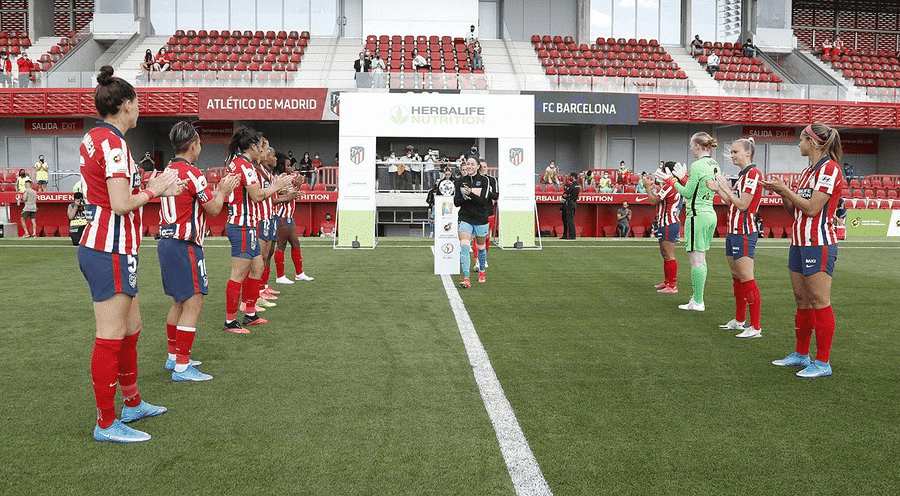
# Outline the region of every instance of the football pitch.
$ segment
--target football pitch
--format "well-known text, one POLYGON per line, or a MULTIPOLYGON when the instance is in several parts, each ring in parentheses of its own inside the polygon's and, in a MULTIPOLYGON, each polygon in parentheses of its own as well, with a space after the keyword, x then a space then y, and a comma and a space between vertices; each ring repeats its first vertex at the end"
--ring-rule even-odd
POLYGON ((316 280, 282 287, 278 306, 261 315, 272 321, 241 336, 221 332, 230 251, 224 238, 210 238, 205 249, 210 287, 192 354, 215 379, 204 383, 173 383, 163 366, 166 356, 165 319, 170 300, 162 292, 154 239, 143 239, 138 277, 144 327, 139 344, 140 396, 170 412, 132 425, 154 436, 151 441, 130 446, 93 442, 95 412, 89 365, 95 327, 90 296, 69 239, 0 240, 2 308, 0 359, 0 494, 117 494, 508 495, 542 486, 521 485, 521 465, 507 466, 508 421, 493 422, 486 403, 506 401, 542 479, 553 494, 895 494, 900 483, 900 402, 897 315, 900 283, 900 240, 857 239, 841 243, 831 296, 838 324, 831 357, 834 376, 805 380, 769 362, 794 351, 794 305, 786 264, 789 240, 762 239, 756 253, 756 274, 762 297, 762 339, 743 340, 717 327, 733 318, 734 304, 723 240, 717 238, 707 257, 709 272, 703 313, 678 310, 691 294, 688 256, 679 244, 679 294, 657 294, 652 287, 663 279, 658 244, 652 239, 545 240, 542 250, 490 250, 487 283, 460 290, 454 275, 448 289, 434 273, 429 239, 382 238, 374 250, 333 250, 329 240, 301 238, 305 272, 316 280), (485 355, 470 362, 466 330, 483 348, 485 355), (501 389, 486 390, 476 376, 491 371, 501 389), (461 325, 455 310, 462 310, 472 326, 461 325))

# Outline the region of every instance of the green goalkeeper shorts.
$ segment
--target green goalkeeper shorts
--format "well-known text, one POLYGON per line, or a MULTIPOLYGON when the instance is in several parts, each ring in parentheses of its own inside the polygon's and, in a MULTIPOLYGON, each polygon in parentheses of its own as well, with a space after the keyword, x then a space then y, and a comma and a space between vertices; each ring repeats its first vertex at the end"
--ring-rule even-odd
POLYGON ((717 215, 713 212, 700 212, 692 216, 686 217, 685 226, 685 235, 686 251, 709 251, 717 223, 717 215))

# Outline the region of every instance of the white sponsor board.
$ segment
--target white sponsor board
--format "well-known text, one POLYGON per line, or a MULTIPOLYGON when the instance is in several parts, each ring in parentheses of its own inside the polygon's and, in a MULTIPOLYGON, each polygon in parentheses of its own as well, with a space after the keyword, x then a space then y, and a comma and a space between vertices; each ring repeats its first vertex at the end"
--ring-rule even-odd
POLYGON ((511 247, 517 240, 534 247, 534 97, 530 95, 445 94, 419 93, 348 93, 340 93, 340 129, 339 133, 340 167, 338 215, 342 218, 338 246, 347 246, 356 239, 364 246, 374 245, 375 225, 367 219, 374 219, 375 203, 375 137, 494 138, 498 140, 499 161, 498 166, 500 247, 511 247), (371 216, 361 214, 370 209, 371 216), (350 225, 349 219, 357 220, 350 225))

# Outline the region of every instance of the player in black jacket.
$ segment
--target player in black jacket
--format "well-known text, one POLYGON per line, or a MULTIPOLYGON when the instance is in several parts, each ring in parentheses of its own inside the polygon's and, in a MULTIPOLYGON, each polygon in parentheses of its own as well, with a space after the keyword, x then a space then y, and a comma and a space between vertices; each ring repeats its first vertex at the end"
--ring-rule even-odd
POLYGON ((576 207, 576 203, 580 193, 580 188, 578 184, 578 176, 575 172, 571 172, 567 178, 564 187, 564 192, 562 196, 563 204, 561 208, 563 223, 563 233, 561 239, 569 239, 574 240, 576 237, 575 222, 574 218, 576 207))
POLYGON ((471 262, 470 258, 472 236, 474 235, 480 269, 478 282, 482 283, 486 281, 484 269, 486 262, 486 238, 488 234, 489 215, 493 207, 493 201, 491 194, 490 182, 487 177, 478 173, 478 163, 476 157, 469 157, 463 166, 462 175, 456 182, 454 204, 459 207, 458 220, 458 231, 461 249, 460 256, 461 267, 463 278, 460 282, 461 287, 467 288, 472 285, 469 278, 471 262))

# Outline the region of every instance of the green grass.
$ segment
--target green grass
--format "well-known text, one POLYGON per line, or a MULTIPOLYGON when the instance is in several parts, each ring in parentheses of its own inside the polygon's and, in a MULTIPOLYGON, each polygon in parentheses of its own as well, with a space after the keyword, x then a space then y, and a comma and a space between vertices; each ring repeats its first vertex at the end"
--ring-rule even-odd
MULTIPOLYGON (((154 436, 150 442, 128 446, 93 443, 94 405, 89 369, 94 324, 89 293, 67 239, 0 240, 4 305, 1 334, 0 403, 0 494, 515 494, 452 314, 425 240, 382 239, 375 250, 334 250, 324 240, 302 239, 306 272, 317 280, 283 287, 279 306, 263 314, 273 322, 241 337, 221 332, 229 251, 222 238, 210 240, 206 250, 211 289, 199 326, 193 354, 216 379, 202 384, 173 384, 164 369, 166 296, 162 294, 154 241, 145 239, 139 273, 144 328, 139 346, 141 396, 171 411, 137 425, 154 436)), ((710 252, 705 314, 677 310, 690 295, 688 257, 679 249, 681 293, 659 296, 651 287, 662 278, 661 261, 654 240, 587 240, 571 242, 545 241, 543 251, 491 251, 487 283, 461 292, 467 309, 553 494, 770 494, 774 493, 893 494, 900 479, 896 357, 900 336, 893 327, 900 275, 896 240, 854 240, 841 244, 832 297, 837 319, 831 378, 804 381, 769 363, 793 350, 793 298, 786 268, 787 240, 763 240, 757 252, 756 273, 763 300, 763 339, 739 340, 716 327, 733 317, 731 281, 719 239, 710 252)))

